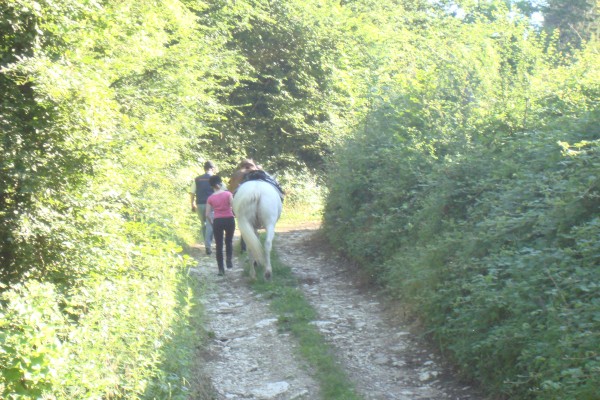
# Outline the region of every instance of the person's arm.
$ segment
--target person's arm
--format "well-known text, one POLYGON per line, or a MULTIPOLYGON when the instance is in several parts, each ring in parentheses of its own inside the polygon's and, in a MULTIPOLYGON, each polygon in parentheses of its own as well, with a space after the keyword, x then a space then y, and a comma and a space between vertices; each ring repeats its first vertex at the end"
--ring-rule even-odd
POLYGON ((197 209, 196 203, 195 202, 196 192, 196 188, 195 179, 192 183, 190 191, 190 194, 191 208, 194 213, 197 209))
POLYGON ((231 194, 231 196, 229 198, 229 205, 231 208, 233 216, 236 217, 235 212, 233 210, 233 194, 231 194))
POLYGON ((194 193, 190 193, 191 207, 192 211, 196 212, 197 208, 195 201, 195 195, 194 193))
POLYGON ((213 219, 212 206, 208 201, 206 204, 206 208, 205 215, 207 220, 212 224, 213 224, 213 219))

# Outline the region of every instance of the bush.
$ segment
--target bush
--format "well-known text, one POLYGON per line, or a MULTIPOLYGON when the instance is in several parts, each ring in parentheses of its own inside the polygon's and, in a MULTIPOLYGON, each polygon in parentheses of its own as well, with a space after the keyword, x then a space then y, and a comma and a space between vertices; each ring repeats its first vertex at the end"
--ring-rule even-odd
POLYGON ((68 340, 67 322, 59 308, 60 298, 52 284, 29 281, 14 287, 9 291, 3 293, 0 311, 0 368, 1 372, 0 391, 3 398, 39 398, 46 390, 64 383, 62 369, 68 364, 69 354, 68 349, 63 343, 68 340))
MULTIPOLYGON (((343 253, 357 261, 393 294, 411 306, 442 351, 459 366, 465 378, 477 381, 493 393, 512 399, 599 399, 600 387, 600 356, 598 352, 600 324, 600 241, 600 200, 600 115, 597 110, 599 83, 591 59, 598 59, 591 48, 569 67, 539 67, 533 81, 545 77, 553 89, 533 87, 528 128, 519 130, 498 121, 518 120, 494 110, 476 123, 481 129, 473 136, 475 124, 454 128, 453 137, 464 137, 455 143, 432 139, 432 131, 418 126, 402 126, 401 121, 420 120, 404 118, 406 103, 392 103, 403 96, 391 96, 385 112, 374 111, 368 127, 339 149, 330 169, 323 227, 331 242, 343 253), (389 123, 395 115, 386 110, 397 108, 397 123, 389 123)), ((455 123, 440 116, 431 126, 452 127, 455 123)), ((423 115, 428 115, 430 103, 423 103, 423 115)), ((464 121, 475 121, 467 112, 464 121)), ((421 112, 411 106, 411 113, 421 112)))

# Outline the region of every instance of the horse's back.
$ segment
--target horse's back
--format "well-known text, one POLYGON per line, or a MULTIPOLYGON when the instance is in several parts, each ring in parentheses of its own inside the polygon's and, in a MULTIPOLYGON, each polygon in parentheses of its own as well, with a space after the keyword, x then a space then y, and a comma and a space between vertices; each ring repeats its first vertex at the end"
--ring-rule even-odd
POLYGON ((252 203, 255 207, 256 216, 263 226, 274 224, 280 217, 282 210, 282 202, 278 190, 272 185, 266 182, 258 180, 248 181, 239 186, 233 200, 233 206, 234 212, 238 215, 249 212, 247 209, 252 203))

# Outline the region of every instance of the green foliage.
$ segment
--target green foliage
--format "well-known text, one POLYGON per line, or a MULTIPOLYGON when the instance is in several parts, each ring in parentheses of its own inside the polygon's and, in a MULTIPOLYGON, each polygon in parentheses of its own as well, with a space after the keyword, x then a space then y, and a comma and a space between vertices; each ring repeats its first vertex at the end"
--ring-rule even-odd
POLYGON ((0 392, 4 398, 39 398, 46 390, 63 383, 62 370, 68 363, 69 352, 64 343, 68 338, 65 318, 59 310, 60 299, 53 285, 32 281, 25 284, 14 287, 12 291, 3 294, 2 303, 7 304, 0 313, 0 359, 1 377, 0 392))
POLYGON ((0 5, 1 42, 0 47, 0 125, 2 132, 0 154, 0 258, 3 295, 0 311, 3 315, 0 388, 1 398, 139 398, 168 392, 170 396, 183 398, 192 360, 172 354, 185 347, 182 338, 194 337, 187 328, 190 317, 197 317, 186 272, 189 260, 180 255, 183 238, 192 236, 193 223, 188 214, 187 193, 192 165, 201 154, 189 152, 197 138, 213 135, 206 122, 219 118, 227 107, 219 103, 215 92, 224 93, 220 81, 210 75, 215 68, 234 76, 238 63, 223 46, 224 38, 205 35, 193 12, 178 1, 113 1, 104 2, 8 0, 0 5))
POLYGON ((558 36, 558 44, 560 51, 569 52, 575 49, 580 49, 584 43, 595 37, 597 40, 600 26, 598 21, 599 13, 598 4, 593 0, 549 0, 541 7, 544 18, 544 29, 549 32, 557 32, 558 36))
POLYGON ((301 171, 307 168, 312 171, 321 169, 324 158, 339 135, 334 129, 345 125, 337 118, 343 101, 336 85, 336 67, 341 61, 342 56, 335 43, 342 39, 342 32, 337 27, 342 10, 335 1, 295 1, 274 2, 259 0, 247 0, 221 4, 218 10, 209 7, 201 18, 217 29, 224 29, 219 24, 222 15, 232 15, 236 26, 228 26, 231 36, 227 46, 236 50, 245 61, 244 70, 247 75, 236 81, 230 81, 231 89, 225 100, 232 108, 225 118, 211 125, 222 134, 211 144, 219 149, 229 163, 237 162, 242 155, 255 158, 268 170, 277 171, 288 170, 301 171))
POLYGON ((322 209, 322 204, 324 196, 323 186, 319 184, 318 180, 306 169, 299 173, 291 173, 287 171, 282 174, 277 174, 277 179, 285 192, 284 207, 282 217, 288 221, 295 220, 299 222, 305 222, 311 220, 311 215, 313 220, 317 222, 320 220, 319 216, 322 209))
POLYGON ((576 54, 574 61, 557 65, 555 52, 544 53, 544 42, 497 2, 491 10, 470 9, 469 18, 430 16, 427 23, 437 28, 423 33, 408 29, 389 52, 394 59, 379 58, 380 73, 364 128, 337 150, 330 165, 323 228, 334 245, 365 268, 393 294, 408 302, 423 320, 436 343, 460 368, 465 377, 479 382, 491 392, 513 399, 597 399, 600 392, 599 322, 598 270, 600 139, 598 105, 600 77, 598 54, 593 46, 576 54))

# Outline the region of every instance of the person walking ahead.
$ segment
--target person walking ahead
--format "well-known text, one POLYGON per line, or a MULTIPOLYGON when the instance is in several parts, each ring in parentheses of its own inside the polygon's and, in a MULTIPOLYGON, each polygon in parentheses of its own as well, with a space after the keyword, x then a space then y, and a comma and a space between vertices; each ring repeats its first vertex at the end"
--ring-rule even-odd
POLYGON ((214 192, 209 182, 210 177, 213 176, 215 169, 215 165, 210 161, 206 161, 204 165, 205 174, 196 177, 192 183, 190 194, 192 211, 196 212, 197 211, 201 221, 201 234, 205 247, 207 256, 211 254, 211 245, 213 237, 213 228, 211 223, 206 219, 206 202, 208 198, 214 192))
POLYGON ((223 189, 223 184, 220 176, 216 175, 209 179, 210 184, 215 192, 207 199, 206 214, 206 218, 212 220, 216 249, 216 256, 219 273, 219 275, 224 275, 223 258, 223 239, 225 239, 226 255, 226 264, 228 269, 233 267, 232 261, 233 251, 233 238, 235 230, 235 221, 232 208, 233 198, 232 193, 223 189))

